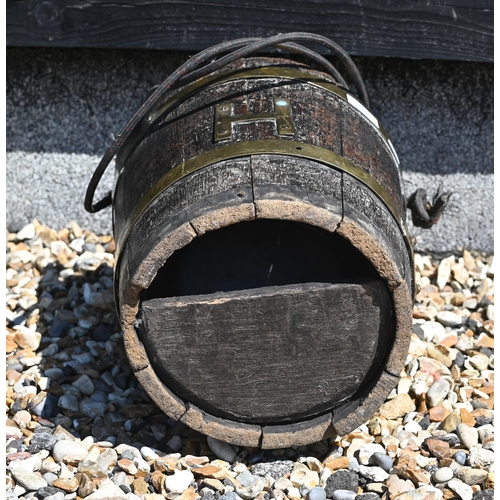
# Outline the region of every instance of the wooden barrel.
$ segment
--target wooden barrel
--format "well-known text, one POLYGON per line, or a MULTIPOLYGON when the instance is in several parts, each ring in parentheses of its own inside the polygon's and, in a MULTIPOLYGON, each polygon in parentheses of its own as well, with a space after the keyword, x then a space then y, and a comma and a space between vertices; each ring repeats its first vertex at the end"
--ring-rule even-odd
POLYGON ((396 384, 406 358, 410 339, 413 287, 413 257, 406 226, 405 204, 398 158, 387 134, 367 108, 327 74, 294 62, 275 58, 250 57, 174 91, 160 101, 126 141, 117 158, 118 175, 113 198, 114 233, 117 241, 116 296, 128 356, 136 376, 156 404, 168 415, 207 435, 240 445, 276 448, 311 443, 336 434, 343 435, 363 423, 376 411, 396 384))

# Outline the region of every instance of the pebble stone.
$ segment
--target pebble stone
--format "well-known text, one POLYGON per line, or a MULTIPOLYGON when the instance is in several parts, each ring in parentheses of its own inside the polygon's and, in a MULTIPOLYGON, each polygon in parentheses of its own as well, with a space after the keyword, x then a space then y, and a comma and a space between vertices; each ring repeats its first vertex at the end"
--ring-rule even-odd
POLYGON ((393 460, 391 457, 384 453, 379 452, 375 452, 372 457, 375 464, 377 465, 385 471, 388 472, 392 469, 393 465, 393 460))
POLYGON ((467 457, 467 455, 466 453, 462 451, 457 451, 453 457, 456 462, 461 465, 464 465, 466 461, 467 457))
POLYGON ((472 500, 473 496, 473 491, 470 486, 455 478, 447 482, 447 486, 453 491, 459 495, 462 500, 472 500))
POLYGON ((464 322, 464 318, 453 312, 449 311, 443 311, 436 314, 436 319, 445 326, 454 327, 460 326, 464 322))
POLYGON ((477 468, 464 467, 458 474, 458 478, 466 484, 472 486, 478 484, 482 484, 488 476, 488 471, 481 469, 477 468))
POLYGON ((450 384, 445 378, 441 378, 430 386, 429 390, 427 392, 427 398, 428 406, 432 408, 442 403, 448 394, 450 389, 450 384))
POLYGON ((350 490, 344 490, 340 489, 333 492, 333 500, 354 500, 356 497, 356 493, 350 490))
POLYGON ((448 481, 452 479, 453 477, 453 471, 448 467, 441 467, 434 472, 433 477, 434 481, 438 483, 443 483, 448 481))
POLYGON ((385 470, 380 467, 376 466, 368 466, 360 465, 360 474, 374 482, 382 482, 386 480, 389 476, 389 475, 385 470))
POLYGON ((19 485, 29 491, 35 491, 39 489, 48 485, 44 478, 32 472, 27 472, 20 470, 14 470, 13 473, 15 479, 19 485))
POLYGON ((64 500, 65 498, 65 494, 62 492, 57 492, 56 494, 50 495, 44 497, 45 500, 64 500))
POLYGON ((494 452, 490 450, 484 448, 478 445, 470 447, 469 462, 472 467, 480 467, 489 469, 494 462, 494 452))
POLYGON ((77 380, 73 382, 73 385, 78 388, 81 393, 87 396, 89 396, 93 394, 95 389, 91 379, 90 380, 89 376, 84 374, 85 375, 80 376, 77 380))
POLYGON ((439 260, 415 253, 415 280, 421 287, 415 298, 411 341, 400 380, 381 408, 362 425, 345 436, 334 436, 310 445, 268 450, 233 445, 201 435, 161 413, 138 383, 126 358, 121 329, 114 310, 113 278, 114 242, 109 235, 98 235, 75 224, 55 230, 33 221, 29 228, 7 233, 6 284, 6 451, 7 473, 6 499, 19 500, 38 498, 65 500, 98 500, 109 498, 128 500, 324 500, 425 500, 452 500, 493 500, 494 483, 494 271, 491 257, 474 255, 467 251, 439 260))
POLYGON ((183 471, 175 470, 173 475, 166 476, 164 482, 166 489, 172 493, 183 493, 194 479, 194 476, 192 472, 185 470, 183 471))
POLYGON ((77 460, 83 460, 88 453, 87 449, 81 442, 77 442, 68 440, 59 440, 54 446, 52 453, 54 460, 58 463, 62 462, 64 459, 77 460))
POLYGON ((207 443, 209 447, 216 456, 221 459, 227 462, 232 463, 236 457, 237 453, 231 445, 220 440, 207 436, 207 443))
POLYGON ((307 496, 308 500, 326 500, 326 493, 323 487, 314 487, 308 492, 307 496))
POLYGON ((457 427, 457 434, 460 441, 466 448, 470 449, 478 444, 479 440, 479 437, 477 429, 468 425, 464 424, 459 424, 457 427))

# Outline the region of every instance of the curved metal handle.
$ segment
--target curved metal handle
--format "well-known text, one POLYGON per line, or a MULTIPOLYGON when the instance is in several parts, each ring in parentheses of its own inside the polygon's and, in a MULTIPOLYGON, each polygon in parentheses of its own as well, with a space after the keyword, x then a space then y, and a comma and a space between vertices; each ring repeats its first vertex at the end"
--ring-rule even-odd
POLYGON ((291 42, 313 42, 323 45, 339 58, 352 78, 359 95, 365 106, 369 108, 368 95, 359 71, 350 57, 341 47, 326 37, 309 33, 296 32, 287 34, 282 34, 264 39, 260 38, 245 38, 219 44, 204 50, 192 57, 182 65, 154 90, 116 137, 101 160, 93 174, 86 191, 84 206, 88 212, 95 213, 110 205, 112 201, 111 192, 98 202, 93 202, 96 189, 103 175, 114 156, 130 135, 135 128, 166 92, 172 89, 178 83, 183 84, 215 71, 240 58, 248 56, 265 48, 272 47, 283 47, 306 56, 318 62, 328 69, 333 76, 345 83, 336 69, 323 57, 311 50, 291 42), (199 65, 221 54, 232 50, 234 51, 213 62, 197 70, 199 65))

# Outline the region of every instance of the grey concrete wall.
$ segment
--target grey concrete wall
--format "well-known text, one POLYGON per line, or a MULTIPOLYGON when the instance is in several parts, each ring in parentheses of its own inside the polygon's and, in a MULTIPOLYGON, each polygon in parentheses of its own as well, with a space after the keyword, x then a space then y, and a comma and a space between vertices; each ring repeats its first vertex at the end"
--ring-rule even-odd
MULTIPOLYGON (((110 133, 117 133, 143 101, 150 87, 159 83, 187 58, 187 54, 137 50, 29 49, 9 48, 7 54, 7 223, 19 226, 35 218, 51 226, 60 227, 73 220, 99 233, 112 231, 110 208, 93 216, 83 210, 83 199, 88 180, 110 142, 110 133)), ((390 134, 401 161, 407 197, 419 186, 432 193, 441 185, 454 193, 447 212, 437 226, 430 230, 410 229, 418 240, 417 251, 439 253, 457 252, 464 248, 492 253, 493 249, 493 65, 485 63, 426 61, 373 58, 355 58, 367 86, 373 111, 390 134)), ((113 178, 112 173, 105 178, 101 194, 112 188, 113 178)))

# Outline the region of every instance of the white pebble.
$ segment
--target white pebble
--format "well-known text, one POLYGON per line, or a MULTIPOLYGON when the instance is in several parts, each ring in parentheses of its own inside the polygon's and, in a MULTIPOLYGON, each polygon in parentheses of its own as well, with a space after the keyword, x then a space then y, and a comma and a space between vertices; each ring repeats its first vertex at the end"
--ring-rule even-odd
POLYGON ((387 472, 380 467, 374 466, 376 467, 371 467, 360 465, 359 468, 360 474, 374 482, 383 482, 390 476, 387 472))
POLYGON ((476 428, 469 426, 465 424, 459 424, 456 431, 461 443, 466 447, 470 449, 478 444, 479 438, 478 432, 476 428))
POLYGON ((157 452, 152 449, 146 446, 143 446, 140 450, 140 452, 144 459, 148 461, 154 460, 158 458, 159 458, 159 456, 157 452))
POLYGON ((358 452, 358 460, 360 464, 365 465, 370 465, 370 459, 374 453, 378 452, 381 453, 385 453, 384 447, 379 444, 375 443, 371 443, 367 444, 362 444, 358 452))
POLYGON ((472 488, 461 481, 455 478, 448 482, 447 486, 452 490, 459 495, 462 500, 472 500, 473 496, 473 492, 472 488))
POLYGON ((165 477, 165 481, 164 485, 167 490, 172 493, 183 493, 189 486, 194 479, 194 475, 190 471, 186 470, 181 471, 175 470, 173 475, 169 475, 165 477))
POLYGON ((47 486, 46 480, 36 474, 32 472, 28 472, 21 470, 13 470, 12 473, 18 484, 24 488, 29 491, 35 491, 43 487, 47 486))
POLYGON ((31 239, 35 237, 36 233, 35 227, 33 223, 30 223, 25 226, 16 234, 16 238, 21 241, 31 239))
POLYGON ((62 462, 64 458, 69 461, 75 461, 82 460, 86 456, 88 452, 86 446, 80 442, 76 441, 65 440, 61 440, 56 443, 52 451, 52 456, 56 462, 62 462))
POLYGON ((344 490, 340 489, 333 492, 333 500, 354 500, 357 495, 356 493, 350 490, 344 490))
POLYGON ((453 471, 448 467, 441 467, 434 472, 433 477, 434 481, 441 483, 446 482, 452 479, 453 477, 453 471))

